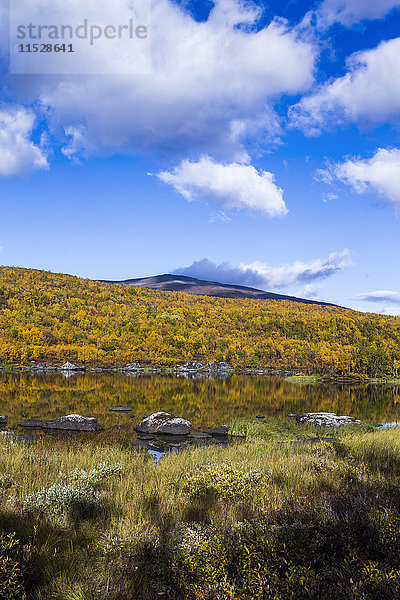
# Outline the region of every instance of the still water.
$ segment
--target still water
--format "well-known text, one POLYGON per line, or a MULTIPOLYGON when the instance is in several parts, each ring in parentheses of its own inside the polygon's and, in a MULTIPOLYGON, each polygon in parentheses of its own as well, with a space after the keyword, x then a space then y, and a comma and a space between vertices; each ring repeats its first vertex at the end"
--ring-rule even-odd
POLYGON ((0 373, 0 414, 8 416, 8 428, 14 428, 28 417, 46 420, 73 413, 96 418, 106 429, 110 427, 132 429, 141 419, 143 415, 162 410, 174 413, 191 421, 194 433, 204 428, 228 423, 232 417, 253 417, 258 414, 283 418, 289 413, 299 413, 313 411, 330 411, 373 422, 391 422, 400 420, 400 388, 388 385, 336 385, 330 384, 302 385, 290 383, 278 377, 233 375, 226 379, 188 379, 167 375, 157 375, 133 377, 125 374, 91 373, 66 377, 62 374, 0 373), (133 412, 126 414, 113 413, 109 409, 116 406, 130 406, 133 412))

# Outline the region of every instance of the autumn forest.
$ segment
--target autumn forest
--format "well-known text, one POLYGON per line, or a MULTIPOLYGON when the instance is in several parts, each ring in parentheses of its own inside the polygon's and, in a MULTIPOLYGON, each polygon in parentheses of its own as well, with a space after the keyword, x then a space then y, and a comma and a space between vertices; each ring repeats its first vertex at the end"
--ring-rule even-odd
POLYGON ((360 374, 375 377, 381 375, 397 376, 400 368, 400 318, 355 311, 343 308, 302 304, 289 301, 213 298, 102 283, 72 276, 22 268, 0 267, 0 365, 27 364, 35 360, 57 365, 68 360, 90 365, 111 366, 137 361, 146 365, 172 366, 186 361, 199 360, 227 361, 235 368, 253 367, 332 375, 360 374))

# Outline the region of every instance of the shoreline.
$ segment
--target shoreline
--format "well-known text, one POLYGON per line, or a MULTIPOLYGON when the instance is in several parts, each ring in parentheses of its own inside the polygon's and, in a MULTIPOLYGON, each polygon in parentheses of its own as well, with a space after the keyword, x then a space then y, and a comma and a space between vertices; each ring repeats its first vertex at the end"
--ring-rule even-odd
POLYGON ((85 375, 83 374, 106 373, 133 375, 144 375, 159 374, 193 377, 203 377, 219 378, 232 375, 265 376, 269 377, 278 376, 288 383, 300 385, 331 384, 366 385, 400 385, 400 378, 387 375, 371 377, 355 374, 351 374, 339 376, 314 374, 308 375, 302 373, 270 368, 235 368, 231 367, 222 371, 216 371, 204 369, 181 369, 177 366, 171 367, 155 365, 145 365, 134 368, 128 368, 124 366, 107 366, 93 365, 76 368, 70 370, 62 369, 61 365, 47 364, 43 363, 39 365, 9 363, 11 364, 0 365, 0 373, 25 373, 29 372, 36 375, 63 373, 85 375))

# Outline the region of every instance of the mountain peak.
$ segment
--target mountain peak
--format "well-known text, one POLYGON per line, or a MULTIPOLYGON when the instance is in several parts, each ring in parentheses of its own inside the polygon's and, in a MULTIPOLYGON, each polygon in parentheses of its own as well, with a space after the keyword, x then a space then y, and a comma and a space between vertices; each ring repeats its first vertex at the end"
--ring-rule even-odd
POLYGON ((164 274, 149 277, 129 279, 120 281, 102 281, 106 283, 112 283, 127 286, 133 286, 166 291, 182 292, 195 295, 203 295, 223 298, 244 299, 248 298, 260 300, 265 299, 282 300, 327 306, 335 306, 334 304, 328 303, 269 292, 255 288, 232 284, 226 284, 218 282, 196 279, 196 278, 175 274, 164 274))

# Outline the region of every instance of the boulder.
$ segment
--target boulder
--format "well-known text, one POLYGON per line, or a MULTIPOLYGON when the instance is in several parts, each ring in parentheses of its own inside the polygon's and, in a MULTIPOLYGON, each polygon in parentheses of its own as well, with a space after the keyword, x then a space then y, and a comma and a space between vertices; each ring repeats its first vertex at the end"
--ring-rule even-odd
POLYGON ((186 435, 190 433, 191 427, 191 423, 183 418, 178 417, 173 414, 164 412, 157 412, 145 417, 144 417, 140 424, 135 428, 138 433, 177 435, 186 435))
POLYGON ((300 415, 296 415, 296 420, 298 424, 302 424, 307 423, 323 427, 337 427, 345 424, 354 423, 359 423, 361 421, 349 416, 339 416, 334 413, 322 412, 318 412, 316 413, 307 413, 300 415))
POLYGON ((228 426, 224 425, 208 429, 204 432, 212 436, 227 436, 229 430, 228 426))
POLYGON ((42 363, 36 363, 32 365, 31 366, 31 371, 34 372, 38 372, 42 373, 46 371, 47 369, 47 368, 46 364, 42 363))
POLYGON ((64 371, 84 371, 85 369, 85 367, 81 365, 76 365, 72 363, 68 362, 66 362, 61 366, 61 370, 64 371))
POLYGON ((133 362, 135 363, 130 363, 126 365, 126 366, 122 369, 130 371, 129 370, 135 371, 141 368, 140 363, 133 362))
POLYGON ((44 426, 44 421, 39 419, 29 419, 25 421, 21 423, 20 422, 20 427, 26 428, 30 428, 34 429, 43 428, 44 426))
POLYGON ((220 362, 218 365, 218 370, 221 371, 228 371, 230 369, 230 365, 226 362, 220 362))
POLYGON ((118 406, 116 407, 108 409, 113 412, 118 412, 125 413, 130 412, 133 410, 129 407, 123 406, 118 406))
POLYGON ((56 430, 79 431, 85 432, 102 430, 103 428, 97 421, 97 419, 92 417, 84 417, 76 414, 72 414, 47 421, 43 425, 44 429, 56 430))

